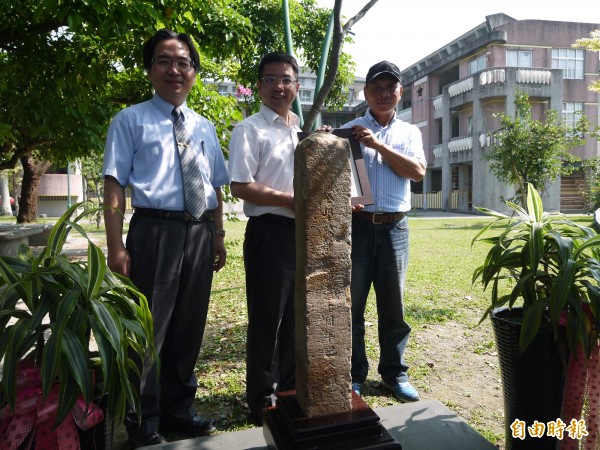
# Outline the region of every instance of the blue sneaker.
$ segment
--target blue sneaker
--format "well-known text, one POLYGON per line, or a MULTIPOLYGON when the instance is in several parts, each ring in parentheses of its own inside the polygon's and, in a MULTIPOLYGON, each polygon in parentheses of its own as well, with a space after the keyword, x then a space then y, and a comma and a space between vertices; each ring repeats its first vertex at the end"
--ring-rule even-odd
POLYGON ((403 403, 415 402, 420 400, 420 396, 414 387, 408 382, 396 383, 392 385, 383 381, 382 384, 389 389, 393 391, 398 400, 403 403))
POLYGON ((352 389, 356 394, 360 396, 361 394, 361 389, 362 385, 359 383, 352 383, 352 389))

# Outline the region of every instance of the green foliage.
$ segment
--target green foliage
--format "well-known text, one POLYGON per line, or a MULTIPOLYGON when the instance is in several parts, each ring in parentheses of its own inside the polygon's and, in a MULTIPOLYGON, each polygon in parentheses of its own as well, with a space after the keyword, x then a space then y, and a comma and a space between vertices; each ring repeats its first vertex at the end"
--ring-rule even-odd
POLYGON ((594 157, 583 162, 583 166, 589 171, 589 176, 588 180, 590 196, 589 201, 589 206, 591 211, 594 211, 600 208, 600 158, 594 157))
POLYGON ((197 112, 212 121, 216 128, 219 141, 223 152, 227 159, 228 155, 229 139, 234 126, 238 122, 242 120, 242 113, 237 104, 237 99, 233 96, 221 96, 217 91, 215 85, 197 83, 188 97, 188 105, 197 112))
POLYGON ((526 204, 527 184, 531 183, 537 190, 544 190, 547 184, 557 179, 557 177, 570 174, 572 170, 570 163, 579 160, 568 151, 584 144, 583 134, 589 131, 589 123, 583 114, 573 128, 562 121, 555 110, 551 109, 546 112, 545 122, 533 119, 531 112, 531 107, 528 95, 522 92, 517 92, 515 99, 516 113, 514 117, 506 114, 499 114, 501 129, 494 134, 494 143, 489 151, 484 156, 490 163, 490 171, 502 182, 515 187, 517 196, 522 206, 526 204))
MULTIPOLYGON (((197 44, 202 59, 197 84, 190 96, 190 105, 215 123, 223 149, 227 150, 229 134, 234 123, 240 120, 242 107, 233 99, 219 96, 212 85, 226 78, 246 86, 255 86, 259 59, 267 52, 283 48, 282 3, 276 0, 257 1, 252 0, 214 1, 180 0, 176 5, 158 0, 103 2, 68 0, 15 0, 0 3, 0 136, 0 170, 14 167, 21 156, 31 154, 37 159, 64 165, 90 153, 101 154, 109 121, 121 107, 151 98, 152 90, 141 64, 142 45, 157 29, 165 27, 190 34, 197 44)), ((330 10, 317 7, 315 0, 297 0, 290 2, 292 30, 301 57, 314 70, 318 61, 319 50, 330 10)), ((346 86, 351 80, 351 61, 346 54, 328 104, 336 108, 342 105, 346 86)))
POLYGON ((520 338, 520 347, 523 352, 531 342, 538 330, 542 320, 549 319, 556 333, 561 320, 566 319, 568 344, 573 351, 581 345, 587 355, 598 339, 598 318, 600 314, 600 237, 590 228, 569 220, 561 214, 544 212, 541 198, 532 184, 528 184, 527 199, 527 210, 512 202, 506 204, 518 214, 515 218, 484 208, 476 208, 481 212, 497 218, 473 237, 472 243, 479 241, 492 245, 483 262, 473 273, 472 281, 481 283, 484 290, 491 287, 491 302, 482 320, 494 309, 506 305, 512 308, 518 301, 523 303, 524 315, 520 338), (487 231, 499 229, 501 233, 490 236, 487 231), (508 292, 502 290, 507 285, 511 288, 508 292))
POLYGON ((107 266, 104 254, 88 237, 85 231, 78 223, 87 213, 74 216, 81 204, 75 204, 58 221, 52 229, 46 246, 36 256, 26 244, 22 246, 18 257, 0 256, 0 359, 4 359, 0 389, 0 408, 9 405, 13 411, 17 406, 17 365, 23 360, 28 360, 41 369, 42 393, 46 397, 54 384, 58 382, 60 394, 56 423, 61 423, 72 408, 80 393, 87 404, 101 395, 107 394, 109 415, 119 422, 123 419, 127 402, 139 409, 139 398, 128 376, 129 371, 136 366, 131 358, 134 353, 140 358, 155 359, 153 339, 153 323, 146 299, 130 280, 112 272, 107 266), (87 260, 83 262, 70 261, 62 249, 72 228, 88 240, 87 260), (98 354, 90 353, 90 342, 93 338, 97 346, 98 354))
MULTIPOLYGON (((590 51, 600 52, 600 30, 596 30, 591 32, 589 38, 582 38, 577 40, 573 45, 574 48, 582 48, 586 49, 590 51)), ((598 80, 589 85, 589 89, 593 91, 600 92, 600 81, 598 80)))

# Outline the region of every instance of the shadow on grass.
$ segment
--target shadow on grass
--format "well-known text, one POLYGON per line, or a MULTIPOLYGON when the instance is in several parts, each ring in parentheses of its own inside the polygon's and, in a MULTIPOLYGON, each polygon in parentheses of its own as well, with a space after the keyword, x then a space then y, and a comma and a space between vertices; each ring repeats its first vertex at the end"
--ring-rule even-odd
POLYGON ((237 290, 245 290, 245 285, 239 285, 237 286, 233 286, 225 288, 219 289, 214 289, 211 291, 211 295, 215 295, 217 294, 224 293, 237 290))
POLYGON ((475 231, 482 229, 489 222, 479 221, 481 222, 467 223, 454 221, 445 223, 430 223, 431 226, 423 225, 428 223, 430 221, 424 221, 418 225, 418 229, 422 231, 427 230, 434 230, 439 232, 440 230, 475 231))
POLYGON ((195 402, 196 411, 204 417, 214 420, 217 428, 217 432, 229 432, 252 428, 256 426, 248 420, 248 408, 245 399, 245 394, 231 393, 233 394, 215 394, 207 396, 195 402))

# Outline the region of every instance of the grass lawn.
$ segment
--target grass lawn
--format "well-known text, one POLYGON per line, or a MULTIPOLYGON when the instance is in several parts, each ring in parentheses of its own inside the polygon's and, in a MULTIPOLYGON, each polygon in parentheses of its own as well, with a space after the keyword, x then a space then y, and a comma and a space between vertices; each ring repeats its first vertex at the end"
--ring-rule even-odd
MULTIPOLYGON (((470 244, 472 238, 488 219, 482 218, 448 219, 432 219, 410 218, 411 253, 406 285, 406 305, 407 319, 414 329, 420 325, 450 320, 470 320, 473 314, 465 315, 465 310, 476 310, 479 315, 486 309, 486 297, 471 290, 471 277, 474 267, 482 258, 486 250, 480 247, 472 250, 470 244)), ((199 401, 203 409, 219 417, 220 427, 230 430, 248 427, 245 421, 245 332, 247 323, 242 250, 245 222, 228 222, 226 243, 228 251, 226 267, 215 276, 207 329, 198 367, 202 387, 199 391, 199 401)), ((374 295, 371 291, 367 309, 367 350, 372 366, 376 368, 378 355, 377 328, 377 317, 374 304, 374 295)), ((374 408, 396 403, 393 398, 367 396, 366 401, 374 408)), ((369 378, 376 377, 377 373, 370 373, 369 378)), ((414 372, 411 377, 419 377, 414 372)))
MULTIPOLYGON (((446 219, 410 217, 410 261, 406 285, 406 305, 407 319, 414 331, 423 326, 455 321, 472 329, 488 306, 488 295, 470 284, 474 268, 480 264, 488 248, 481 243, 471 248, 471 240, 490 218, 474 217, 446 219)), ((245 419, 245 334, 247 322, 242 251, 245 222, 228 222, 226 244, 228 251, 227 266, 215 276, 207 329, 197 368, 201 386, 198 392, 198 407, 203 413, 218 418, 219 430, 236 430, 249 427, 245 419)), ((367 382, 378 379, 376 371, 378 357, 377 322, 373 292, 371 292, 367 312, 367 348, 371 369, 367 382)), ((368 393, 363 396, 372 409, 397 403, 389 394, 378 392, 375 396, 368 393)), ((472 425, 492 442, 496 442, 503 437, 490 432, 476 421, 472 425)), ((427 367, 417 367, 409 372, 412 380, 418 384, 420 379, 428 375, 427 367)), ((408 364, 418 351, 418 343, 412 340, 407 351, 408 364)), ((493 334, 480 345, 482 351, 493 346, 493 334)), ((592 218, 583 216, 576 220, 589 225, 592 218)))

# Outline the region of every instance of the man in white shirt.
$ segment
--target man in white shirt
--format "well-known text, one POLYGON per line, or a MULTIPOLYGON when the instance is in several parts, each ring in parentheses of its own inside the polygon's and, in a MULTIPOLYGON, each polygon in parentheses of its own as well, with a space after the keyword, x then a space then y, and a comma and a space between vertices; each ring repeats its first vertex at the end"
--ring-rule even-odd
POLYGON ((236 125, 230 141, 229 167, 232 194, 244 200, 244 212, 249 218, 245 233, 244 252, 247 303, 249 320, 247 335, 247 397, 251 421, 262 425, 262 413, 267 398, 277 391, 295 389, 294 316, 295 244, 294 199, 293 195, 294 151, 298 142, 299 118, 290 109, 299 89, 297 61, 286 53, 274 52, 263 57, 259 65, 257 87, 262 103, 260 111, 236 125))

